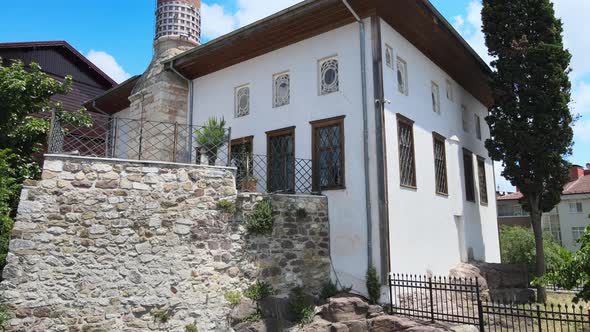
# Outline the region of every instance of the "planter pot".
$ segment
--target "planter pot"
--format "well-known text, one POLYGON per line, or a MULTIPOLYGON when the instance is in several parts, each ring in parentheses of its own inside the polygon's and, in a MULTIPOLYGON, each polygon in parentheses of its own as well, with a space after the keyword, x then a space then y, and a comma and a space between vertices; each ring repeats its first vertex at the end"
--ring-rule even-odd
POLYGON ((241 187, 242 191, 247 192, 256 192, 256 188, 257 182, 254 180, 242 180, 241 183, 241 187))
POLYGON ((217 149, 207 150, 206 148, 200 147, 202 148, 198 148, 199 164, 204 165, 214 165, 216 164, 217 156, 217 149))

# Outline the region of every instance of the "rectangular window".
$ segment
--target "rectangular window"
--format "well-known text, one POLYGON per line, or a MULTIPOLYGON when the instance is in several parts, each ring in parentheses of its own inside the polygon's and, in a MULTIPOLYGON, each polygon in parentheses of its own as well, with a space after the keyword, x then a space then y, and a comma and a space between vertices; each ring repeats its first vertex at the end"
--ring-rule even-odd
POLYGON ((318 64, 319 68, 319 82, 320 87, 319 91, 320 95, 326 95, 335 92, 339 91, 339 65, 337 57, 331 57, 324 59, 320 60, 318 64))
POLYGON ((385 47, 385 54, 386 66, 393 69, 393 51, 392 47, 386 44, 385 47))
POLYGON ((312 168, 312 181, 314 190, 344 189, 345 183, 345 170, 344 147, 344 116, 334 118, 321 120, 311 122, 312 130, 312 151, 313 155, 312 168))
POLYGON ((435 179, 436 193, 446 195, 448 195, 448 185, 447 174, 446 159, 445 138, 437 133, 433 133, 434 156, 435 170, 435 179))
POLYGON ((451 81, 447 79, 446 82, 446 97, 449 101, 453 102, 454 100, 453 86, 451 81))
POLYGON ((434 113, 440 114, 440 91, 439 87, 436 83, 432 82, 431 83, 431 90, 432 108, 434 113))
POLYGON ((400 182, 401 186, 416 188, 416 179, 415 156, 414 146, 413 127, 413 121, 397 113, 398 131, 399 154, 400 172, 400 182))
POLYGON ((475 127, 476 135, 477 139, 481 140, 482 138, 482 137, 481 118, 476 114, 475 117, 475 127))
POLYGON ((478 174, 479 181, 480 203, 482 204, 488 204, 487 181, 485 163, 485 159, 480 157, 477 158, 478 174))
POLYGON ((476 202, 475 189, 474 169, 473 164, 473 156, 471 151, 464 149, 463 152, 464 175, 465 177, 465 190, 466 200, 472 202, 476 202))
POLYGON ((585 231, 585 227, 572 227, 572 235, 574 242, 579 242, 577 241, 581 238, 585 231))
POLYGON ((569 209, 570 213, 583 213, 583 207, 581 202, 572 202, 574 203, 569 203, 569 209))
POLYGON ((290 75, 288 71, 283 73, 277 74, 273 76, 273 107, 278 107, 290 104, 290 75))
POLYGON ((249 114, 250 102, 250 90, 248 85, 244 85, 235 89, 235 116, 236 118, 245 116, 249 114))
POLYGON ((467 108, 463 105, 461 106, 462 114, 462 123, 463 129, 465 132, 469 132, 469 116, 467 108))
POLYGON ((407 64, 402 58, 398 57, 397 58, 396 63, 397 67, 397 71, 396 73, 398 86, 398 90, 401 94, 406 95, 410 94, 409 93, 408 81, 407 64))

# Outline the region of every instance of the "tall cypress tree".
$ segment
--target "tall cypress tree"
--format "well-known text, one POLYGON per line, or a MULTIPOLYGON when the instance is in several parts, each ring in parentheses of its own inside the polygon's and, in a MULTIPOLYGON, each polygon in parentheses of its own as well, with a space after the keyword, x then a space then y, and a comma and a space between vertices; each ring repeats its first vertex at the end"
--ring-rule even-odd
MULTIPOLYGON (((521 202, 530 215, 536 242, 536 272, 539 277, 545 274, 541 213, 551 211, 559 201, 563 187, 569 180, 568 172, 569 164, 565 159, 570 155, 573 142, 572 117, 569 108, 571 84, 568 77, 571 54, 563 47, 562 34, 562 22, 556 18, 551 0, 483 0, 483 30, 490 55, 496 60, 492 62, 495 103, 486 119, 491 128, 491 138, 485 143, 491 157, 502 162, 505 168, 502 175, 521 191, 524 197, 521 202)), ((543 287, 539 287, 537 301, 544 302, 547 296, 543 287)))

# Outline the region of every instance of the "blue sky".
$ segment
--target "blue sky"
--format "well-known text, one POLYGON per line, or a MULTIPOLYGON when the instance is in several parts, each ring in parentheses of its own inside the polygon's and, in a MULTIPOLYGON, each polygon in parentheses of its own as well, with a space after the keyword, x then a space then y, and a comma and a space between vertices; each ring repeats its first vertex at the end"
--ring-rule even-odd
MULTIPOLYGON (((150 61, 152 53, 152 38, 154 31, 154 20, 155 0, 29 0, 25 1, 5 1, 0 12, 0 42, 44 40, 66 40, 119 82, 134 74, 141 74, 150 61)), ((586 23, 585 13, 590 12, 590 1, 580 0, 554 0, 557 13, 564 21, 566 45, 573 54, 572 68, 573 97, 572 112, 581 116, 575 126, 576 142, 571 162, 583 165, 590 161, 590 57, 585 56, 590 52, 590 43, 581 31, 586 23)), ((203 0, 202 14, 204 42, 280 10, 298 2, 298 0, 203 0)), ((489 60, 480 30, 481 18, 479 14, 481 6, 480 0, 431 0, 435 6, 485 60, 489 60)), ((508 189, 508 184, 501 180, 497 183, 504 189, 508 189)))

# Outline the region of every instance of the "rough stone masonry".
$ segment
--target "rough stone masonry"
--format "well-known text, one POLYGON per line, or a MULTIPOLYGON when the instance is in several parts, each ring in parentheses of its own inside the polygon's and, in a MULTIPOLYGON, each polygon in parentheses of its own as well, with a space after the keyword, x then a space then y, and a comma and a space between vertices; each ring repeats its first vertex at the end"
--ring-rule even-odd
POLYGON ((319 196, 237 195, 233 169, 193 165, 152 163, 62 156, 47 156, 41 181, 28 183, 23 191, 0 291, 4 301, 15 315, 8 325, 8 331, 184 331, 187 324, 195 324, 199 331, 229 331, 227 316, 230 310, 223 295, 229 291, 243 290, 257 280, 270 282, 279 294, 287 294, 293 287, 304 285, 306 290, 317 292, 330 275, 327 199, 319 196), (250 236, 245 230, 245 220, 256 204, 263 199, 270 199, 274 212, 273 236, 250 236), (236 202, 237 212, 234 216, 221 211, 216 203, 223 198, 236 202))

